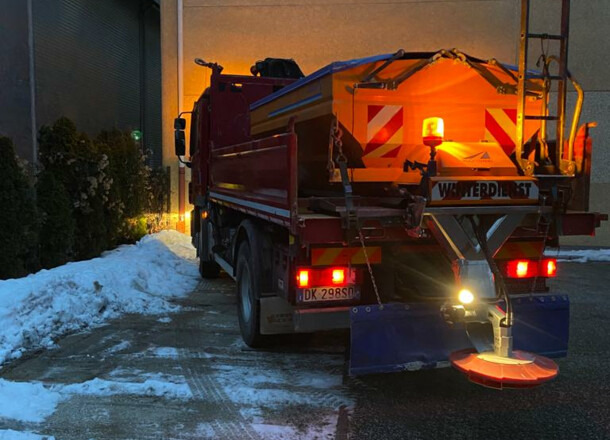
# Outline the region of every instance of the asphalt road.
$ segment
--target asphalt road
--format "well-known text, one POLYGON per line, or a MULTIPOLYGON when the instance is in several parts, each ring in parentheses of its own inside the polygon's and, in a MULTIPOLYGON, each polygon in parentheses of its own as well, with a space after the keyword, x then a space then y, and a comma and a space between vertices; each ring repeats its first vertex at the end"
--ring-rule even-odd
POLYGON ((140 382, 151 376, 175 383, 186 383, 192 395, 186 400, 153 395, 123 394, 104 396, 77 394, 62 402, 53 415, 40 425, 0 419, 0 429, 32 430, 64 439, 265 439, 343 439, 610 439, 610 263, 560 264, 558 278, 552 282, 556 291, 569 294, 572 302, 570 356, 558 361, 561 373, 555 381, 535 389, 499 391, 476 386, 451 369, 349 378, 346 374, 346 332, 335 332, 288 339, 272 350, 257 351, 247 348, 239 337, 231 279, 202 282, 196 291, 182 303, 183 311, 166 317, 127 316, 93 331, 71 335, 58 342, 58 348, 34 354, 2 370, 0 376, 11 381, 41 381, 46 385, 84 382, 96 378, 119 382, 140 382))

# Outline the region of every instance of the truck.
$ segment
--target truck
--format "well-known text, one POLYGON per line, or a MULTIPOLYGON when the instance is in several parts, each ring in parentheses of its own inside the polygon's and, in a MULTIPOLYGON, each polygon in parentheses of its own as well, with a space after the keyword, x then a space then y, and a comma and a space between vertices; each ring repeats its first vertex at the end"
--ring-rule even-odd
POLYGON ((606 215, 588 211, 593 122, 579 124, 584 92, 567 67, 569 1, 563 1, 561 32, 554 36, 529 31, 529 0, 523 0, 519 60, 518 66, 473 57, 453 48, 431 52, 397 52, 329 64, 306 77, 293 60, 267 58, 251 67, 252 76, 225 74, 220 64, 195 60, 211 71, 210 82, 190 112, 189 161, 183 160, 186 153, 186 121, 181 113, 174 122, 177 157, 192 170, 188 201, 192 204, 191 233, 203 278, 217 278, 222 270, 236 281, 237 313, 243 341, 252 348, 264 346, 276 335, 350 329, 350 375, 452 366, 476 383, 498 388, 536 386, 557 376, 558 366, 551 358, 567 355, 569 332, 569 296, 550 282, 557 274, 557 260, 544 251, 559 244, 560 236, 593 235, 606 215), (540 70, 528 69, 529 40, 558 42, 559 56, 542 55, 540 70), (568 83, 573 85, 578 97, 569 122, 566 115, 568 83))

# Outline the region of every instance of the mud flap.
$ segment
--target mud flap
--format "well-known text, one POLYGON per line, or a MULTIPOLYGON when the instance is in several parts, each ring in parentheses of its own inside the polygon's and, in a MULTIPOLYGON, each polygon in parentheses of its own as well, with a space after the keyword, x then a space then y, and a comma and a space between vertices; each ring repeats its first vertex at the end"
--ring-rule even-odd
POLYGON ((524 295, 514 297, 511 302, 514 310, 513 345, 515 349, 526 351, 550 357, 563 357, 567 355, 569 336, 569 321, 570 315, 568 295, 546 294, 541 295, 524 295))
MULTIPOLYGON (((353 375, 405 371, 448 366, 449 355, 455 351, 473 347, 462 324, 450 325, 442 318, 439 303, 420 304, 390 304, 353 307, 350 312, 351 342, 350 364, 349 373, 353 375)), ((553 357, 561 357, 567 354, 569 330, 569 301, 567 296, 543 294, 518 296, 512 301, 515 319, 513 332, 514 348, 553 357)))
POLYGON ((463 326, 449 326, 441 316, 439 304, 386 304, 382 306, 377 305, 354 307, 350 310, 351 344, 349 375, 357 375, 390 372, 447 366, 449 354, 457 349, 472 347, 463 326))

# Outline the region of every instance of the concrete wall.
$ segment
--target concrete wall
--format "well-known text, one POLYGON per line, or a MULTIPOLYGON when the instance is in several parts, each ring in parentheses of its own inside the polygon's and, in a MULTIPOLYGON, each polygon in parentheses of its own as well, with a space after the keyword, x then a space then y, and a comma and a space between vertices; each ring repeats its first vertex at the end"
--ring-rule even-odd
POLYGON ((30 80, 30 52, 28 8, 28 1, 18 0, 0 0, 0 134, 12 138, 19 156, 31 163, 34 156, 35 143, 32 137, 32 84, 30 80))
MULTIPOLYGON (((520 2, 516 0, 410 0, 391 2, 384 0, 290 0, 267 2, 260 0, 183 0, 184 46, 184 104, 182 110, 189 110, 207 84, 209 71, 195 65, 192 60, 197 57, 223 64, 226 72, 247 74, 253 62, 268 56, 294 58, 306 74, 332 61, 390 52, 402 47, 408 51, 431 50, 456 47, 469 54, 483 58, 493 57, 511 63, 517 62, 520 2)), ((578 76, 588 94, 582 120, 598 120, 600 124, 595 133, 596 138, 593 182, 592 209, 610 213, 610 197, 604 197, 610 190, 609 124, 604 119, 610 104, 609 86, 604 57, 610 47, 610 40, 605 37, 610 31, 610 3, 606 0, 572 1, 570 68, 578 76)), ((162 5, 163 116, 164 161, 174 167, 172 119, 177 115, 177 70, 176 0, 163 0, 162 5)), ((559 15, 550 16, 548 12, 558 5, 557 0, 536 0, 537 7, 534 12, 536 29, 559 25, 559 15)), ((597 239, 578 238, 570 244, 610 244, 610 229, 604 225, 597 239)), ((175 191, 178 177, 174 172, 172 182, 175 191)), ((538 45, 531 50, 538 51, 538 45)))

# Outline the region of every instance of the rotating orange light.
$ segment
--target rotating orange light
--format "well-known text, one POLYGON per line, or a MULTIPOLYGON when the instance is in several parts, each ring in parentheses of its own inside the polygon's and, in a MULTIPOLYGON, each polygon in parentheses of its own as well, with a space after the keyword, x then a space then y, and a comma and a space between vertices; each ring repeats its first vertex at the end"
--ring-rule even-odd
POLYGON ((422 133, 423 143, 427 146, 434 147, 442 144, 444 136, 444 119, 437 117, 432 117, 424 119, 423 124, 422 133))

